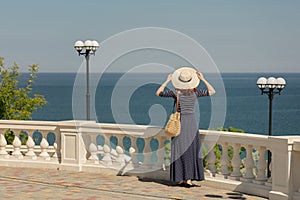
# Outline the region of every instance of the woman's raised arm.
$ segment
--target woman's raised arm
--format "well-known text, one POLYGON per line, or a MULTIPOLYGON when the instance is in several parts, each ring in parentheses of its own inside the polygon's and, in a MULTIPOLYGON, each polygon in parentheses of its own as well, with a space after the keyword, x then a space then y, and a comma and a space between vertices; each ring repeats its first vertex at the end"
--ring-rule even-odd
POLYGON ((156 94, 158 97, 160 93, 163 92, 166 86, 172 79, 172 74, 169 74, 166 81, 160 86, 156 92, 156 94))
POLYGON ((211 86, 209 82, 207 82, 203 75, 201 74, 203 73, 197 72, 196 73, 197 75, 200 80, 203 81, 203 82, 205 85, 208 91, 209 95, 210 96, 216 93, 215 88, 214 90, 213 86, 211 86))

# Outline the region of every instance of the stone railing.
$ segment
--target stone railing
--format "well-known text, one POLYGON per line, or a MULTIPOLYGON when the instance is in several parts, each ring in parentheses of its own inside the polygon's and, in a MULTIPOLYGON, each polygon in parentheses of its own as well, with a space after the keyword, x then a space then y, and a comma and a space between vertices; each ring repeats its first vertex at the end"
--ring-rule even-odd
MULTIPOLYGON (((113 169, 118 174, 128 174, 161 179, 169 179, 170 139, 161 128, 147 126, 112 124, 107 124, 83 121, 42 122, 38 121, 0 121, 0 164, 5 166, 42 167, 51 167, 64 170, 89 171, 97 172, 106 169, 113 169), (13 131, 15 136, 9 145, 4 133, 8 130, 13 131)), ((204 130, 200 130, 206 169, 206 180, 202 185, 206 185, 266 197, 272 199, 300 199, 300 136, 282 137, 270 137, 261 135, 204 130), (267 167, 266 160, 266 150, 271 150, 272 156, 271 171, 272 177, 266 178, 266 171, 267 167)))
POLYGON ((51 122, 21 121, 11 120, 13 121, 4 120, 0 120, 0 161, 1 165, 8 166, 36 167, 40 167, 40 164, 45 165, 46 162, 48 167, 59 168, 60 160, 60 152, 61 146, 60 135, 60 131, 56 122, 51 122), (6 140, 5 136, 9 130, 10 131, 14 132, 10 135, 18 136, 10 138, 13 141, 6 140))
POLYGON ((216 131, 200 131, 204 147, 208 148, 208 153, 206 157, 207 165, 207 169, 210 176, 207 176, 207 182, 211 182, 213 187, 216 181, 222 180, 228 184, 220 184, 220 187, 227 189, 254 194, 261 196, 268 197, 268 194, 271 189, 271 176, 268 180, 266 176, 267 162, 266 164, 267 156, 266 150, 270 150, 272 153, 272 149, 268 141, 268 137, 260 135, 241 133, 224 132, 216 131), (216 167, 216 156, 213 148, 217 143, 217 149, 222 149, 219 163, 216 167))

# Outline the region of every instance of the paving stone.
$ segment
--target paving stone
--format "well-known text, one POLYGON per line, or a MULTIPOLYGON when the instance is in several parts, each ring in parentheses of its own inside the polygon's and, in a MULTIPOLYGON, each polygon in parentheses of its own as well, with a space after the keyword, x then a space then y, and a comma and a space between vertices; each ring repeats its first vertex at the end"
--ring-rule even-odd
MULTIPOLYGON (((223 190, 202 186, 200 187, 186 188, 179 187, 166 181, 161 181, 146 179, 140 179, 134 176, 118 176, 108 173, 95 173, 77 172, 63 171, 48 169, 18 168, 0 167, 0 199, 62 199, 66 200, 70 199, 74 200, 79 199, 89 200, 98 199, 110 199, 114 200, 131 199, 161 199, 221 199, 238 199, 263 200, 264 198, 237 193, 231 191, 223 190)), ((201 185, 201 182, 195 183, 201 185)))

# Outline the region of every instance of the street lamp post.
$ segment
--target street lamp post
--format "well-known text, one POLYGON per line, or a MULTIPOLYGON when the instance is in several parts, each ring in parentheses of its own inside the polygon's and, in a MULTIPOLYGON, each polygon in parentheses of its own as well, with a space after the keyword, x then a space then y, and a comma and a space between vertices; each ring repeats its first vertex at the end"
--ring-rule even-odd
POLYGON ((87 41, 83 42, 79 40, 75 42, 74 47, 77 51, 79 56, 81 55, 85 56, 86 62, 86 82, 87 80, 86 87, 87 85, 86 92, 86 119, 89 120, 90 120, 90 101, 89 82, 89 63, 90 55, 95 55, 96 50, 98 49, 99 45, 97 41, 85 40, 87 41), (83 53, 82 50, 85 50, 83 53))
MULTIPOLYGON (((269 99, 269 131, 268 135, 271 136, 272 134, 272 103, 274 95, 276 94, 280 95, 280 94, 282 90, 285 86, 286 85, 286 81, 282 78, 278 78, 270 77, 268 79, 264 77, 260 77, 257 81, 257 85, 260 90, 261 90, 261 94, 267 94, 269 99)), ((271 176, 271 172, 269 168, 269 167, 271 160, 271 154, 269 150, 268 153, 267 172, 267 177, 269 177, 271 176)))

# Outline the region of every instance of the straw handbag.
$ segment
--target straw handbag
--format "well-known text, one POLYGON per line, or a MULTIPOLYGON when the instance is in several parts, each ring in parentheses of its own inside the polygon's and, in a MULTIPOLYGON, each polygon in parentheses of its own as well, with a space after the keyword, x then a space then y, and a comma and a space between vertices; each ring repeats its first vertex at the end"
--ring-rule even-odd
POLYGON ((171 137, 175 137, 179 135, 180 133, 180 112, 178 112, 178 97, 176 101, 176 98, 174 102, 173 110, 165 127, 165 133, 171 137), (174 112, 174 109, 176 103, 176 112, 174 112))

